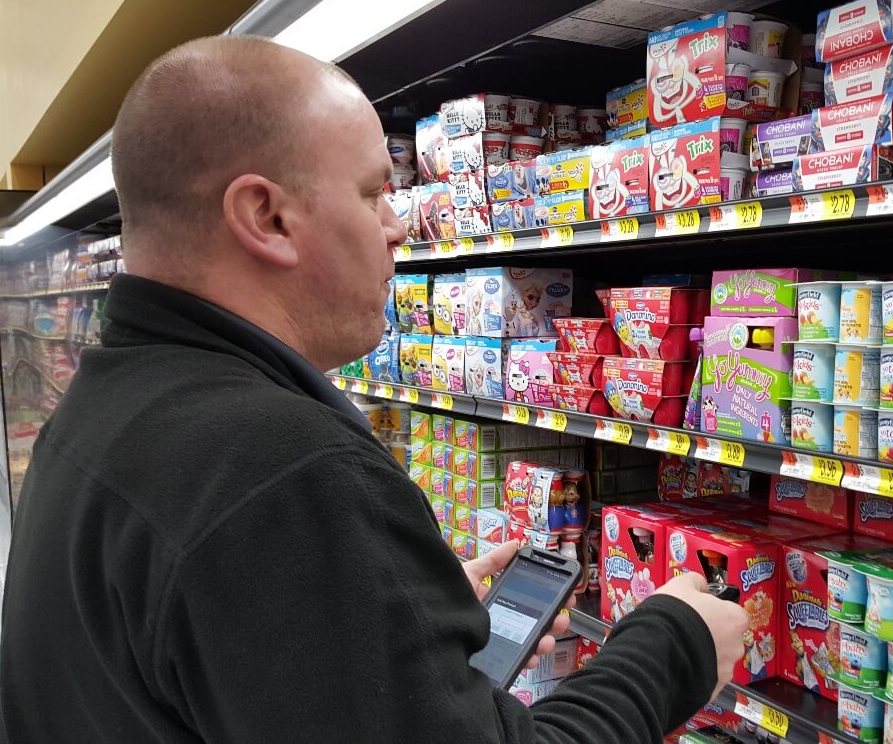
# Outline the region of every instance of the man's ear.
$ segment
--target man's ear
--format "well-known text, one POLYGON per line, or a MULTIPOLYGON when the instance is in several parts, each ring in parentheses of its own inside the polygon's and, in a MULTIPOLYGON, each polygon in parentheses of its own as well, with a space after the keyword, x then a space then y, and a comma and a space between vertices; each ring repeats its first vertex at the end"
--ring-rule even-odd
POLYGON ((253 174, 243 174, 232 181, 225 191, 223 201, 224 218, 228 228, 247 253, 259 261, 283 268, 293 268, 298 264, 299 258, 294 232, 298 223, 295 199, 287 195, 279 185, 259 175, 253 174))

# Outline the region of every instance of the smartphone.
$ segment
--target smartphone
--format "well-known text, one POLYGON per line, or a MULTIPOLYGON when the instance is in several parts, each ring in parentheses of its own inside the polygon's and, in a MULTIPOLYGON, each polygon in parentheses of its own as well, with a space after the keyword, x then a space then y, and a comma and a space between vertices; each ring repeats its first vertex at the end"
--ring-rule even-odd
POLYGON ((560 609, 564 606, 580 579, 582 570, 579 562, 555 553, 526 546, 518 550, 513 560, 495 581, 484 602, 490 616, 490 637, 486 646, 470 658, 470 665, 486 674, 495 686, 508 689, 526 664, 542 637, 549 628, 560 609))

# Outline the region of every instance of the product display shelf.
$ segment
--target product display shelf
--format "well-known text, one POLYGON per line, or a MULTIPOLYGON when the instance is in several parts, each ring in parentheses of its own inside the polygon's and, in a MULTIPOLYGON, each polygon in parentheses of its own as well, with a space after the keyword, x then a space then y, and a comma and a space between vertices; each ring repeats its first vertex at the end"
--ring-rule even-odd
POLYGON ((330 374, 331 381, 340 389, 375 397, 391 399, 513 423, 554 430, 578 436, 699 459, 768 474, 776 474, 893 497, 893 468, 876 461, 827 453, 815 453, 788 447, 648 424, 567 411, 562 411, 502 400, 452 394, 447 396, 454 406, 456 400, 462 400, 463 410, 448 407, 443 395, 434 391, 395 384, 387 384, 330 374))
POLYGON ((720 237, 753 239, 757 230, 824 230, 832 222, 853 224, 893 215, 893 181, 779 196, 773 196, 667 212, 653 212, 616 218, 573 223, 559 227, 537 228, 437 241, 419 242, 401 246, 395 254, 395 261, 435 261, 453 257, 560 249, 564 252, 579 248, 606 250, 629 250, 656 240, 677 239, 710 241, 720 237))
POLYGON ((106 291, 110 285, 110 281, 102 281, 100 282, 94 282, 69 288, 36 291, 31 293, 5 294, 0 295, 0 300, 23 299, 36 299, 50 297, 54 297, 106 291))
MULTIPOLYGON (((726 710, 735 710, 743 717, 757 724, 764 723, 769 731, 781 736, 791 744, 817 744, 822 734, 844 744, 855 744, 858 740, 836 731, 837 704, 809 692, 791 683, 778 679, 759 681, 747 686, 730 683, 713 703, 726 710)), ((599 618, 598 599, 591 594, 577 598, 577 606, 570 611, 571 631, 602 644, 612 625, 599 618)))

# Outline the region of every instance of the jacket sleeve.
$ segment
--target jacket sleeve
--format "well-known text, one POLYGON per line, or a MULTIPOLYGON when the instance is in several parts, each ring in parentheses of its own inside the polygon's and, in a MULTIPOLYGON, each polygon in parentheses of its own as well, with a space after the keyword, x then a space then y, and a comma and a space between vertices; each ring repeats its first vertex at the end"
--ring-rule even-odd
POLYGON ((705 702, 715 683, 715 658, 707 628, 687 606, 670 598, 651 600, 620 626, 593 665, 561 685, 555 694, 530 710, 468 666, 468 657, 486 643, 489 625, 486 611, 474 595, 459 562, 441 539, 424 495, 386 455, 370 447, 323 448, 273 476, 184 551, 171 576, 158 612, 154 656, 157 681, 168 703, 200 738, 220 744, 259 742, 458 742, 531 744, 537 742, 659 742, 663 731, 684 719, 705 702))

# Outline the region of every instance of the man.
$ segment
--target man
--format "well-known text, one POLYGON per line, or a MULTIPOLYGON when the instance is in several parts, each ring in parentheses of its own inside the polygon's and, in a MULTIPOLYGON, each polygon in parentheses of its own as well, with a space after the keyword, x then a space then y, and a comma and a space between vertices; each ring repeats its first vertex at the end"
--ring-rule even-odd
POLYGON ((55 742, 214 742, 650 742, 685 719, 727 680, 742 651, 745 611, 703 593, 703 579, 677 579, 620 625, 599 659, 530 711, 467 664, 488 639, 488 616, 479 601, 482 576, 507 564, 517 546, 510 544, 464 571, 441 539, 426 499, 371 436, 350 405, 319 373, 367 352, 380 338, 395 249, 405 232, 381 196, 391 168, 379 121, 364 95, 337 69, 261 39, 223 37, 190 42, 157 60, 134 85, 117 116, 112 147, 128 272, 109 289, 102 349, 86 353, 69 391, 38 439, 17 514, 4 608, 0 687, 3 727, 12 744, 55 742))

